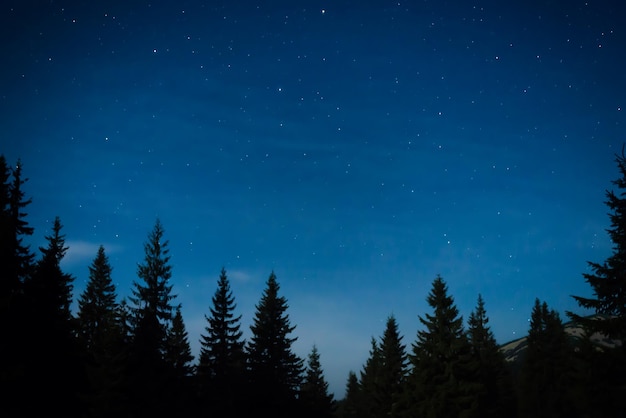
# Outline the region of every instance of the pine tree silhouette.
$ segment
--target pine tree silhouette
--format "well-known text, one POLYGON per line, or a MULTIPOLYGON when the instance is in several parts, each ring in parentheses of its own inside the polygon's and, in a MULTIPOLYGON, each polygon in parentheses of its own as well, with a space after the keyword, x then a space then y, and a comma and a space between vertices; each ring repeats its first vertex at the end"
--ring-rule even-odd
POLYGON ((83 410, 82 399, 78 392, 84 388, 85 380, 82 370, 81 356, 76 335, 75 321, 71 313, 70 307, 72 302, 73 277, 62 271, 60 264, 68 249, 65 243, 65 235, 61 233, 62 229, 60 218, 56 217, 54 221, 51 234, 45 237, 48 243, 47 247, 39 247, 42 255, 35 267, 32 275, 25 283, 25 294, 26 308, 24 312, 27 332, 25 336, 25 354, 30 362, 28 397, 39 402, 25 402, 24 409, 34 416, 53 415, 79 416, 83 410), (59 385, 59 376, 64 376, 65 385, 59 385))
POLYGON ((333 416, 334 408, 334 399, 333 395, 328 393, 328 383, 325 378, 324 374, 320 361, 320 355, 316 346, 314 345, 308 357, 306 370, 302 385, 300 392, 300 399, 302 403, 304 417, 317 418, 329 418, 333 416))
POLYGON ((299 409, 297 403, 299 389, 302 382, 304 363, 293 351, 291 346, 296 341, 297 337, 290 337, 296 327, 291 325, 287 311, 288 307, 287 300, 278 294, 280 287, 273 271, 267 280, 265 289, 259 303, 256 307, 256 312, 251 326, 252 336, 247 346, 248 359, 252 385, 251 390, 254 400, 252 404, 258 413, 266 413, 276 417, 287 417, 297 413, 299 409))
POLYGON ((97 254, 89 268, 89 279, 85 289, 78 299, 77 325, 79 340, 85 353, 86 372, 89 384, 89 392, 85 396, 89 417, 123 416, 127 400, 125 395, 126 389, 126 380, 125 367, 126 353, 123 327, 119 314, 120 307, 117 301, 116 288, 111 276, 112 269, 103 246, 100 245, 97 254))
POLYGON ((483 387, 478 396, 478 416, 487 418, 491 417, 514 416, 516 409, 515 405, 516 401, 511 374, 506 364, 504 356, 500 350, 493 333, 488 325, 489 320, 486 313, 485 302, 479 293, 476 308, 470 314, 468 321, 468 339, 472 349, 473 358, 476 363, 476 381, 483 387))
POLYGON ((132 302, 131 313, 131 321, 132 337, 129 358, 129 367, 130 379, 129 386, 132 390, 130 397, 135 404, 133 410, 135 414, 161 416, 173 410, 175 402, 171 395, 170 387, 172 371, 165 359, 168 341, 168 331, 172 318, 173 307, 171 303, 175 296, 171 294, 172 286, 169 282, 172 273, 168 246, 169 242, 164 239, 164 230, 158 218, 144 246, 145 260, 138 267, 138 276, 142 280, 133 282, 132 297, 128 298, 132 302))
POLYGON ((475 368, 471 358, 471 348, 465 334, 461 317, 452 297, 448 295, 447 285, 441 277, 437 276, 433 282, 431 291, 427 298, 427 302, 433 309, 433 313, 418 318, 425 328, 417 332, 417 341, 412 345, 413 351, 409 356, 413 367, 408 379, 407 396, 404 400, 407 410, 402 412, 409 416, 442 417, 475 416, 476 401, 480 388, 473 379, 475 368))
POLYGON ((243 333, 240 329, 241 315, 235 316, 236 303, 230 287, 230 282, 223 267, 218 280, 218 285, 213 297, 209 316, 205 318, 208 324, 205 328, 205 333, 201 335, 201 341, 200 358, 197 372, 200 391, 199 396, 202 409, 211 411, 220 416, 239 416, 243 405, 247 384, 246 373, 245 342, 242 338, 243 333))

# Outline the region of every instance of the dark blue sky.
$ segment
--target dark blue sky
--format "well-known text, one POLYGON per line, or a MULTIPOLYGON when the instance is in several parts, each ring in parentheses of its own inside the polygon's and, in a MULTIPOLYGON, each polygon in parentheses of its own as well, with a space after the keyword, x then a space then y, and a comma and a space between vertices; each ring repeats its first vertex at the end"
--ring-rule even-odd
POLYGON ((304 358, 316 343, 332 391, 342 397, 349 370, 359 372, 367 357, 371 337, 381 337, 387 316, 395 315, 408 348, 415 341, 421 315, 430 312, 425 300, 436 274, 442 275, 465 318, 482 293, 493 330, 500 343, 525 335, 536 296, 561 313, 576 308, 571 296, 591 294, 582 276, 589 261, 603 261, 611 252, 604 192, 618 175, 614 159, 625 140, 624 12, 617 1, 551 1, 281 2, 7 1, 0 6, 3 64, 0 70, 0 150, 12 164, 21 158, 28 181, 24 190, 32 199, 27 220, 35 229, 31 248, 41 246, 55 216, 60 216, 70 249, 63 266, 75 276, 75 298, 83 291, 98 245, 106 246, 120 297, 129 294, 149 231, 159 217, 170 245, 174 287, 196 355, 221 267, 227 270, 246 335, 269 273, 275 271, 297 336, 296 351, 304 358))

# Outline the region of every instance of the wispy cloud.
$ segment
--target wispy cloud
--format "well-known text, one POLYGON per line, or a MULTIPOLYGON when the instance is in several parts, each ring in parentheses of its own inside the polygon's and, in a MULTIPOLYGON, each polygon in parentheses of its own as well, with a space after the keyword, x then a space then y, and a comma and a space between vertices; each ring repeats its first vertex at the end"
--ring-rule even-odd
POLYGON ((103 245, 107 256, 120 251, 121 247, 118 245, 103 243, 99 243, 77 240, 73 241, 66 241, 66 246, 69 247, 67 252, 62 261, 63 267, 68 267, 91 262, 96 256, 100 245, 103 245))
POLYGON ((251 282, 249 281, 254 280, 255 280, 255 276, 245 271, 241 270, 230 270, 226 272, 230 280, 234 282, 245 283, 251 282))

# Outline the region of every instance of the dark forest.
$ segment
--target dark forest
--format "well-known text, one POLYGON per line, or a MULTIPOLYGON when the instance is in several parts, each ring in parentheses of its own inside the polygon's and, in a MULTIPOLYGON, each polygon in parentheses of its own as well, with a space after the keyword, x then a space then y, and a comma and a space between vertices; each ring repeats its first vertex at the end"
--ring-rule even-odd
POLYGON ((626 326, 626 160, 623 154, 614 156, 621 176, 612 183, 618 191, 606 190, 613 254, 604 261, 590 261, 591 273, 581 275, 591 288, 594 297, 573 296, 579 305, 595 314, 586 317, 566 311, 567 321, 538 296, 534 305, 528 307, 531 317, 528 333, 514 356, 507 355, 490 330, 486 301, 478 294, 475 308, 464 321, 442 276, 434 277, 427 300, 430 310, 419 317, 421 328, 407 345, 392 314, 379 338, 372 338, 369 357, 361 370, 348 373, 344 399, 335 399, 329 392, 321 360, 323 354, 313 345, 307 358, 299 358, 292 349, 295 327, 289 319, 287 298, 281 294, 278 277, 271 271, 257 303, 249 340, 244 340, 236 301, 225 268, 217 279, 200 344, 200 358, 193 358, 180 307, 173 302, 169 248, 164 226, 158 218, 144 243, 145 258, 140 261, 131 294, 121 298, 112 280, 106 249, 101 245, 89 268, 89 282, 81 295, 73 295, 73 278, 60 267, 67 249, 61 217, 57 216, 46 244, 34 252, 24 241, 35 232, 28 222, 28 208, 32 201, 22 190, 26 180, 20 160, 13 167, 0 155, 0 315, 3 333, 0 349, 3 416, 133 417, 190 416, 221 417, 271 416, 276 417, 556 417, 626 417, 626 352, 623 343, 626 326))

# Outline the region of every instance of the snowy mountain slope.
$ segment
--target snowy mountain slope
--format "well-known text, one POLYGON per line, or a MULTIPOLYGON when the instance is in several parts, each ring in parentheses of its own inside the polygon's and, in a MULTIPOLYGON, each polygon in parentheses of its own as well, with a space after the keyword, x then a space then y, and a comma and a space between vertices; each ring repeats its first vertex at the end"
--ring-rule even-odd
MULTIPOLYGON (((507 362, 514 362, 519 360, 521 354, 523 353, 527 346, 527 337, 524 337, 508 342, 500 346, 500 350, 504 353, 507 362)), ((612 340, 603 335, 598 333, 594 333, 590 337, 593 343, 600 349, 604 347, 608 348, 612 348, 618 345, 622 345, 620 341, 612 340)), ((565 323, 565 331, 571 339, 577 340, 585 337, 585 332, 582 327, 572 322, 565 323)), ((597 318, 601 321, 601 316, 597 318)))

